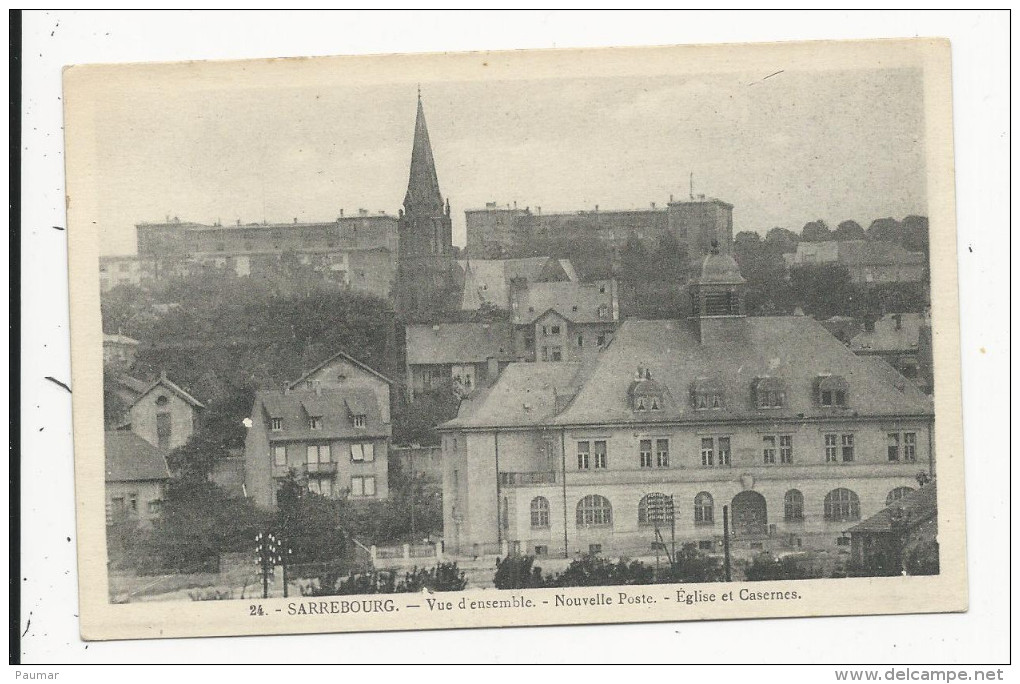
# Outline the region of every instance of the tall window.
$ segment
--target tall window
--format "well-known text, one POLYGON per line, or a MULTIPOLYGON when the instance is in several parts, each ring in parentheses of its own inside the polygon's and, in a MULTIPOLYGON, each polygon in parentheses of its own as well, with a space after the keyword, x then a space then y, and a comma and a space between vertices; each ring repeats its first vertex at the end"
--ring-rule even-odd
POLYGON ((171 415, 167 412, 161 412, 156 414, 157 441, 157 446, 161 449, 168 449, 170 446, 172 426, 171 423, 171 415))
POLYGON ((775 436, 765 436, 763 439, 763 463, 767 465, 774 464, 776 463, 777 453, 777 441, 775 436))
POLYGON ((593 462, 593 467, 596 469, 605 469, 607 466, 607 445, 606 441, 600 440, 594 441, 593 462))
POLYGON ((376 495, 376 480, 374 476, 354 476, 351 480, 351 497, 370 497, 376 495))
POLYGON ((600 495, 587 495, 578 502, 576 513, 577 527, 607 527, 612 525, 612 512, 609 500, 600 495))
POLYGON ((694 520, 695 524, 712 524, 714 521, 714 502, 712 496, 707 492, 701 492, 695 497, 694 504, 694 520))
POLYGON ((803 494, 798 490, 792 489, 787 491, 784 497, 784 519, 787 521, 802 521, 804 517, 803 509, 804 507, 803 494))
POLYGON ((731 463, 731 454, 730 443, 731 441, 729 437, 719 437, 717 440, 717 462, 719 466, 729 466, 731 463))
POLYGON ((910 432, 900 433, 894 432, 887 434, 887 453, 888 461, 893 462, 901 459, 905 462, 916 462, 916 433, 910 432))
POLYGON ((308 445, 306 450, 307 460, 310 469, 320 463, 330 463, 330 449, 329 445, 308 445))
POLYGON ((780 462, 783 464, 791 464, 793 461, 793 439, 792 435, 782 435, 779 437, 780 447, 780 462))
POLYGON ((895 502, 902 499, 914 491, 914 489, 910 487, 905 486, 903 487, 898 487, 890 491, 886 499, 886 506, 888 506, 895 502))
POLYGON ((351 460, 355 462, 374 462, 374 444, 370 442, 368 443, 363 443, 351 444, 351 460))
POLYGON ((853 491, 843 488, 838 488, 829 492, 824 499, 824 514, 825 520, 834 522, 855 521, 860 519, 860 509, 859 498, 853 491))
POLYGON ((656 442, 656 463, 657 467, 669 467, 669 439, 658 439, 656 442))
POLYGON ((311 430, 322 430, 322 418, 319 416, 310 416, 308 420, 308 428, 311 430))
POLYGON ((842 458, 843 462, 854 462, 854 434, 843 434, 841 437, 841 444, 842 458))
POLYGON ((582 470, 590 468, 590 441, 579 441, 577 444, 577 459, 578 469, 582 470))
POLYGON ((888 433, 887 438, 888 439, 887 454, 888 461, 900 461, 900 433, 888 433))
POLYGON ((532 499, 530 506, 530 519, 532 528, 548 528, 550 525, 550 508, 548 500, 544 497, 540 496, 532 499))
POLYGON ((640 440, 639 458, 640 462, 640 467, 644 468, 648 468, 652 467, 653 460, 652 459, 652 440, 647 439, 645 440, 640 440))
POLYGON ((551 348, 551 360, 555 362, 562 360, 562 348, 559 346, 555 346, 551 348))
POLYGON ((838 462, 838 435, 834 434, 827 434, 824 436, 825 452, 825 459, 827 463, 838 462))
POLYGON ((367 424, 367 420, 364 414, 353 415, 353 424, 355 428, 365 428, 367 424))
POLYGON ((282 417, 272 417, 271 420, 271 431, 282 431, 283 427, 283 421, 282 417))
POLYGON ((916 462, 916 433, 903 433, 903 453, 904 461, 911 462, 916 462))
POLYGON ((273 448, 274 465, 279 466, 287 466, 286 446, 282 445, 275 445, 273 448))
POLYGON ((703 466, 714 466, 714 438, 702 438, 701 443, 701 461, 703 466))

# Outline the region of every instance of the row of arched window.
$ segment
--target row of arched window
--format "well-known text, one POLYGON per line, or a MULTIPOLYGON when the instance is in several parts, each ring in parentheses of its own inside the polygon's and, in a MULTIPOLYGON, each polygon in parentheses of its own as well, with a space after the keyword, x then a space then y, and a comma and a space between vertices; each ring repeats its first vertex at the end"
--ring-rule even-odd
MULTIPOLYGON (((824 497, 823 513, 825 521, 842 522, 859 520, 861 515, 859 497, 854 491, 844 488, 838 488, 831 491, 824 497)), ((581 527, 608 527, 613 525, 612 506, 606 497, 596 494, 584 496, 578 503, 576 509, 576 526, 581 527)), ((693 517, 695 524, 711 524, 715 522, 714 501, 711 493, 702 491, 694 497, 693 517)), ((784 494, 784 520, 791 522, 802 521, 804 517, 804 496, 798 489, 791 489, 784 494)), ((530 503, 531 528, 548 528, 550 524, 550 503, 544 496, 536 496, 530 503)), ((666 498, 663 494, 657 493, 643 496, 638 505, 638 525, 652 524, 653 520, 650 514, 650 500, 666 498)), ((898 487, 890 491, 886 499, 887 506, 914 491, 911 487, 898 487)))

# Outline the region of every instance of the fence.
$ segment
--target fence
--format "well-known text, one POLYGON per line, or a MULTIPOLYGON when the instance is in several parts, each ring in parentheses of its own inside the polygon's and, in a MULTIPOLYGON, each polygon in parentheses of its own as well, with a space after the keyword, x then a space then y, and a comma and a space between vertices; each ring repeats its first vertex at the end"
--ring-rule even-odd
POLYGON ((372 545, 369 549, 372 565, 378 569, 382 568, 405 567, 416 565, 422 559, 433 559, 436 564, 443 561, 443 552, 441 546, 435 543, 428 544, 405 544, 398 546, 380 546, 372 545))

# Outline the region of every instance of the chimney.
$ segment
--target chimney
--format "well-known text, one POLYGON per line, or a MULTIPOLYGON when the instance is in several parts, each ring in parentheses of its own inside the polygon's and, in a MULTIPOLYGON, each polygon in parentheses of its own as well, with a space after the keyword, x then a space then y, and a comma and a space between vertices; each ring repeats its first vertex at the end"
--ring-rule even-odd
POLYGON ((296 224, 298 223, 298 221, 297 217, 294 217, 293 219, 293 223, 296 224))
POLYGON ((344 216, 344 210, 342 207, 340 210, 340 218, 343 218, 344 216))
POLYGON ((651 202, 651 209, 655 210, 654 209, 656 208, 656 204, 655 202, 651 202))

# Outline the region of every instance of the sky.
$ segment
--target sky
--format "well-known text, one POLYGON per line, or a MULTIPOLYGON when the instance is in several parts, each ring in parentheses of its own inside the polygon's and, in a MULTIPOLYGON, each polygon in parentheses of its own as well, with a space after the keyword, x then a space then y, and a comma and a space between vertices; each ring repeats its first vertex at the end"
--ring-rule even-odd
MULTIPOLYGON (((495 202, 555 211, 639 208, 689 194, 692 173, 694 191, 734 204, 734 232, 784 227, 799 231, 806 222, 821 218, 832 226, 851 218, 866 227, 874 218, 926 214, 923 83, 921 71, 911 69, 860 69, 639 76, 428 82, 421 89, 442 192, 452 204, 455 244, 464 244, 464 210, 495 202)), ((203 223, 327 221, 360 208, 396 214, 406 189, 416 106, 415 83, 333 87, 307 84, 252 86, 212 78, 191 89, 161 88, 159 81, 108 90, 100 107, 102 124, 95 131, 98 218, 103 254, 134 253, 134 224, 173 217, 203 223)))

